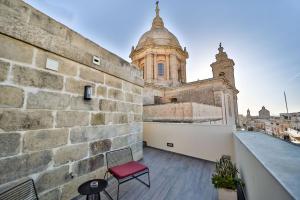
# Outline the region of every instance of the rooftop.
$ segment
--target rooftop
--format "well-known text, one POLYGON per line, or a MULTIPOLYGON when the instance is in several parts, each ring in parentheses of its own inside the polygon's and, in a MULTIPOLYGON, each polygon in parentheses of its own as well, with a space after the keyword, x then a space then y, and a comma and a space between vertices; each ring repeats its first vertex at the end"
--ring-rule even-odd
MULTIPOLYGON (((214 170, 214 163, 209 161, 204 160, 178 154, 166 151, 147 147, 149 148, 144 148, 144 157, 142 161, 144 163, 150 168, 151 187, 150 189, 139 183, 136 179, 123 184, 120 187, 120 199, 125 200, 148 200, 169 199, 176 200, 183 199, 212 200, 217 199, 217 191, 211 183, 211 176, 214 170)), ((112 191, 112 188, 117 188, 112 181, 109 184, 108 190, 114 199, 117 191, 112 191)), ((85 199, 85 197, 80 196, 75 199, 78 200, 85 199)), ((103 199, 108 199, 102 194, 103 199)))

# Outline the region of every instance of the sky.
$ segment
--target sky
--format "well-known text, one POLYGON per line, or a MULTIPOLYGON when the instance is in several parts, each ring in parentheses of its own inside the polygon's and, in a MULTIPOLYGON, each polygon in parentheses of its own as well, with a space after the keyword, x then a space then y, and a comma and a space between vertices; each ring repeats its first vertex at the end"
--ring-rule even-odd
MULTIPOLYGON (((177 37, 182 47, 186 47, 189 55, 187 62, 187 81, 192 81, 211 78, 212 74, 210 65, 215 59, 219 42, 222 42, 224 49, 228 55, 235 63, 235 74, 236 86, 239 91, 238 97, 239 113, 245 115, 248 107, 253 115, 257 115, 263 105, 274 115, 286 112, 283 92, 286 91, 289 112, 300 112, 300 0, 253 0, 249 1, 233 0, 190 0, 186 1, 178 0, 160 0, 160 15, 164 21, 165 27, 177 37)), ((131 46, 135 46, 142 34, 150 29, 152 21, 155 15, 155 0, 90 0, 86 1, 78 0, 25 0, 29 4, 103 47, 130 62, 129 55, 131 46)))

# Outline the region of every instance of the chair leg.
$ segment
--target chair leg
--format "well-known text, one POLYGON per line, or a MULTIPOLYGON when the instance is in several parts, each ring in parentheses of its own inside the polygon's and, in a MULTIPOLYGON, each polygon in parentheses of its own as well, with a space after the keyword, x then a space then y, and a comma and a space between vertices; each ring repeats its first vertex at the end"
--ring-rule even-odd
POLYGON ((150 189, 150 171, 148 169, 148 180, 149 186, 148 186, 150 189))
POLYGON ((120 184, 118 179, 118 183, 117 196, 117 200, 119 199, 119 188, 120 184))

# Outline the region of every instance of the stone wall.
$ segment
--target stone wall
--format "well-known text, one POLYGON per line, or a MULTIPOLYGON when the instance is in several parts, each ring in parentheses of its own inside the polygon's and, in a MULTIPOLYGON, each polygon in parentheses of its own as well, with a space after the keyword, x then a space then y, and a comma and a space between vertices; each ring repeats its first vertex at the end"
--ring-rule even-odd
POLYGON ((77 189, 80 184, 87 180, 98 177, 103 177, 105 170, 105 152, 127 146, 132 146, 134 158, 138 159, 142 158, 142 104, 143 82, 140 71, 131 66, 125 61, 52 19, 36 10, 22 1, 10 1, 0 0, 0 163, 0 186, 2 190, 28 178, 34 178, 40 199, 70 199, 77 195, 77 189), (91 85, 93 89, 92 100, 83 100, 84 85, 91 85), (49 58, 58 63, 58 71, 46 69, 46 63, 49 58), (93 54, 100 58, 100 66, 92 63, 93 54))
POLYGON ((190 102, 183 103, 170 103, 158 105, 148 105, 143 107, 143 120, 147 122, 155 121, 164 122, 195 122, 200 123, 206 122, 210 123, 211 122, 215 123, 215 122, 219 123, 222 122, 222 108, 214 106, 201 104, 190 102))

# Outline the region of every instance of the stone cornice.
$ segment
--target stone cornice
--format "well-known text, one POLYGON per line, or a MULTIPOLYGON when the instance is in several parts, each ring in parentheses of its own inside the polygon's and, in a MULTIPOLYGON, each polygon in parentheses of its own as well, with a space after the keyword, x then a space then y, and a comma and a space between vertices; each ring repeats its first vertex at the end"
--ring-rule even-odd
POLYGON ((180 59, 186 59, 190 56, 189 55, 187 51, 184 51, 180 48, 171 46, 160 45, 162 46, 156 46, 150 45, 146 47, 141 48, 143 49, 134 50, 130 53, 129 57, 133 60, 139 59, 143 57, 150 52, 154 54, 155 53, 166 54, 170 54, 174 53, 178 55, 176 56, 180 56, 180 59), (166 52, 161 52, 164 51, 166 52))

